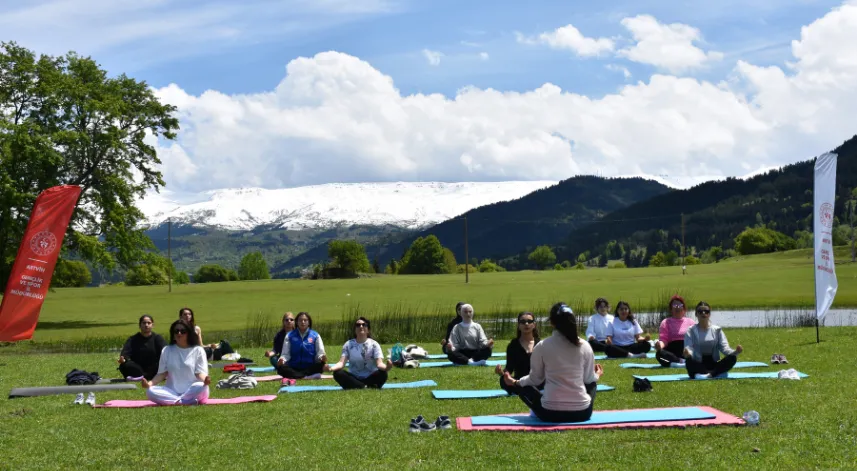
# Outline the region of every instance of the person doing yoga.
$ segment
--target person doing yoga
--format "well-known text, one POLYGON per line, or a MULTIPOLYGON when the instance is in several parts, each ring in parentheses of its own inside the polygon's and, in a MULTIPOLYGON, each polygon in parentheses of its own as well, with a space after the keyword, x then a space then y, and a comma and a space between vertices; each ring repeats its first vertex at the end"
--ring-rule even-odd
POLYGON ((224 354, 233 353, 232 349, 228 342, 222 341, 218 344, 214 344, 206 345, 203 340, 203 336, 201 327, 196 325, 194 312, 188 307, 184 307, 179 310, 179 319, 183 320, 193 328, 199 339, 200 344, 205 352, 208 359, 217 361, 221 359, 224 354))
POLYGON ((295 323, 294 315, 290 312, 286 312, 283 316, 282 321, 282 329, 278 331, 273 340, 273 349, 265 353, 265 356, 268 357, 272 366, 276 367, 280 356, 285 338, 288 333, 289 332, 294 329, 295 323))
POLYGON ((605 351, 608 357, 613 358, 623 358, 627 357, 640 358, 645 358, 647 353, 651 348, 649 335, 645 335, 643 330, 634 318, 628 303, 621 300, 617 305, 613 321, 608 325, 605 351))
POLYGON ((388 372, 392 369, 393 365, 389 358, 385 364, 381 347, 371 336, 371 328, 370 321, 364 317, 359 317, 354 324, 354 338, 343 344, 341 357, 337 363, 330 367, 324 364, 324 370, 332 372, 335 381, 344 389, 381 388, 386 382, 388 378, 388 372), (344 369, 348 363, 348 372, 344 369))
POLYGON ((206 355, 199 343, 198 337, 189 324, 180 319, 175 321, 170 327, 170 344, 164 348, 161 354, 157 373, 151 381, 144 378, 141 383, 149 400, 160 405, 193 405, 205 403, 209 396, 209 388, 210 380, 206 355), (166 378, 165 386, 157 385, 166 378))
POLYGON ((585 334, 590 345, 594 351, 603 352, 608 348, 606 342, 608 326, 614 321, 614 316, 609 313, 609 302, 604 298, 598 298, 595 302, 595 308, 597 313, 590 317, 585 334))
POLYGON ((695 324, 695 321, 686 316, 686 307, 684 299, 678 295, 674 295, 670 300, 668 305, 670 316, 662 321, 659 328, 659 337, 655 345, 657 361, 664 367, 680 367, 684 365, 683 352, 685 335, 688 329, 695 324))
POLYGON ((508 344, 506 352, 506 363, 505 368, 497 364, 495 371, 500 377, 500 387, 509 393, 516 395, 520 393, 520 388, 516 386, 508 386, 504 380, 503 373, 508 371, 514 379, 519 379, 529 374, 530 370, 530 358, 534 347, 541 340, 535 323, 534 316, 531 312, 522 312, 518 315, 517 322, 517 336, 508 344))
POLYGON ((595 364, 593 351, 589 343, 578 337, 576 319, 572 309, 563 303, 557 303, 552 308, 550 314, 550 322, 554 329, 551 336, 535 345, 530 360, 530 373, 519 380, 514 379, 509 372, 504 372, 504 380, 508 386, 520 386, 519 398, 530 408, 532 414, 546 422, 581 422, 590 419, 592 414, 598 380, 603 373, 602 365, 595 364), (538 386, 544 382, 544 393, 539 391, 538 386))
POLYGON ((164 338, 153 331, 154 322, 152 316, 144 315, 138 319, 139 332, 127 339, 120 353, 119 360, 119 370, 123 377, 137 379, 144 377, 149 381, 157 374, 161 353, 166 345, 164 338))
POLYGON ((289 332, 284 341, 280 357, 277 363, 277 372, 285 378, 298 379, 319 379, 327 361, 324 345, 321 336, 312 329, 312 320, 308 312, 300 312, 296 318, 296 329, 289 332))
POLYGON ((463 304, 460 309, 462 322, 453 327, 448 346, 448 359, 455 364, 463 365, 484 366, 487 359, 491 357, 494 340, 488 338, 480 324, 473 322, 474 312, 473 307, 469 304, 463 304))
POLYGON ((701 379, 719 376, 728 372, 737 362, 737 355, 743 352, 743 347, 738 344, 734 350, 729 346, 727 338, 720 327, 712 324, 710 320, 711 314, 711 306, 704 302, 700 302, 696 307, 696 315, 699 320, 697 324, 688 329, 685 335, 683 354, 686 360, 686 368, 691 379, 701 379), (724 358, 719 358, 722 352, 724 358))
POLYGON ((441 342, 442 350, 444 354, 449 354, 448 347, 449 341, 453 328, 458 324, 462 322, 462 319, 460 311, 461 307, 466 303, 462 302, 458 302, 455 307, 456 313, 456 317, 448 323, 445 337, 441 342))

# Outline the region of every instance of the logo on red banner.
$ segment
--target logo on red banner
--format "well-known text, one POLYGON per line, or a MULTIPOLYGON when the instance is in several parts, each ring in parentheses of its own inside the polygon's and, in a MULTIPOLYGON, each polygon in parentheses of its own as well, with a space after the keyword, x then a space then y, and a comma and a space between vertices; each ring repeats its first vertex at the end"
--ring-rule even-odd
POLYGON ((49 231, 41 231, 33 236, 30 241, 30 248, 36 255, 43 256, 48 256, 56 250, 57 246, 57 238, 49 231))
POLYGON ((829 228, 832 227, 833 219, 833 206, 829 203, 823 203, 820 209, 820 221, 822 225, 829 228))

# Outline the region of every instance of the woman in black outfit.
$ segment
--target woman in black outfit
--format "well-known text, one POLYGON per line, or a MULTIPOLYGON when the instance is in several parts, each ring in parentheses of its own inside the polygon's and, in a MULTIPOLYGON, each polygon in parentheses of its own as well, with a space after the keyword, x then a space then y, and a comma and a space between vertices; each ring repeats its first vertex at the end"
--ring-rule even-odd
POLYGON ((453 320, 448 323, 447 327, 446 336, 442 339, 441 344, 443 353, 448 355, 449 353, 447 346, 453 329, 457 324, 461 323, 463 319, 460 312, 461 307, 467 303, 463 302, 458 302, 455 308, 456 312, 456 316, 453 320))
MULTIPOLYGON (((495 371, 500 377, 500 387, 510 394, 520 394, 520 387, 516 385, 512 386, 507 385, 503 379, 503 375, 504 371, 510 373, 514 379, 518 379, 529 374, 530 370, 530 358, 533 348, 540 340, 540 336, 532 312, 522 312, 518 315, 517 322, 517 336, 508 344, 506 352, 506 363, 505 368, 497 364, 495 371)), ((539 389, 544 386, 542 384, 539 389)))
POLYGON ((138 324, 140 332, 128 338, 121 351, 119 359, 119 370, 123 377, 137 380, 141 377, 151 380, 157 374, 161 353, 166 344, 162 336, 153 332, 153 318, 149 315, 144 315, 139 318, 138 324))

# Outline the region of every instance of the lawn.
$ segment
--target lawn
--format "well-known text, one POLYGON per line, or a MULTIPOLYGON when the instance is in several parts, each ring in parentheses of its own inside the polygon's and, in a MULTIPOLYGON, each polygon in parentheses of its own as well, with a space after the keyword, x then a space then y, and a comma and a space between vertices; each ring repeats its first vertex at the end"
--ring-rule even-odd
MULTIPOLYGON (((261 312, 275 321, 285 310, 310 312, 316 320, 339 319, 345 309, 358 305, 375 312, 390 310, 402 304, 417 312, 452 312, 456 301, 465 300, 475 305, 476 316, 506 306, 513 311, 526 309, 541 313, 558 300, 590 306, 596 297, 605 296, 614 303, 621 299, 629 301, 635 309, 664 304, 663 297, 680 290, 693 302, 703 299, 717 308, 809 307, 813 305, 813 278, 811 250, 794 251, 729 259, 716 264, 689 266, 687 275, 683 277, 680 267, 630 269, 597 269, 558 271, 535 271, 471 274, 469 284, 464 284, 464 275, 406 276, 377 276, 350 280, 277 280, 173 286, 171 294, 166 286, 59 289, 47 295, 34 338, 35 342, 79 339, 130 334, 136 329, 137 318, 144 313, 152 314, 162 329, 175 318, 180 307, 191 306, 195 311, 198 323, 208 332, 245 329, 249 317, 261 312)), ((857 264, 843 263, 836 267, 840 287, 833 307, 857 307, 857 264)), ((847 259, 845 247, 839 247, 835 258, 841 262, 847 259)))
MULTIPOLYGON (((515 398, 444 401, 433 400, 429 388, 404 390, 331 392, 282 395, 271 403, 218 406, 133 409, 96 409, 74 404, 70 395, 5 400, 12 387, 64 384, 64 375, 73 368, 97 371, 106 377, 117 376, 114 354, 16 354, 0 351, 0 447, 6 451, 0 468, 9 469, 259 469, 319 468, 324 469, 498 469, 586 468, 593 469, 763 469, 852 468, 857 461, 857 414, 854 409, 857 382, 853 352, 857 327, 822 328, 822 344, 815 344, 815 329, 734 329, 727 332, 732 345, 741 344, 746 348, 741 360, 767 362, 773 352, 786 354, 792 367, 811 375, 799 381, 765 379, 668 383, 655 383, 652 393, 634 393, 631 389, 633 371, 618 368, 619 361, 602 361, 606 371, 601 383, 618 387, 615 391, 598 393, 595 410, 707 405, 737 416, 754 409, 761 414, 761 425, 678 429, 592 430, 549 433, 461 432, 456 429, 419 434, 407 433, 408 420, 420 413, 432 420, 438 415, 463 416, 523 412, 527 409, 515 398)), ((391 382, 434 379, 441 388, 496 389, 497 378, 488 366, 393 371, 391 382)), ((271 394, 279 387, 274 383, 262 383, 253 391, 223 391, 212 388, 212 397, 271 394)), ((141 390, 96 394, 99 403, 112 399, 143 399, 141 390)), ((242 354, 261 361, 261 349, 241 350, 242 354)), ((212 370, 213 383, 224 376, 221 370, 212 370)), ((779 370, 779 365, 742 371, 779 370)), ((437 345, 424 345, 435 354, 437 345)), ((644 374, 676 373, 656 370, 644 374)), ((312 384, 334 384, 331 379, 312 384)))

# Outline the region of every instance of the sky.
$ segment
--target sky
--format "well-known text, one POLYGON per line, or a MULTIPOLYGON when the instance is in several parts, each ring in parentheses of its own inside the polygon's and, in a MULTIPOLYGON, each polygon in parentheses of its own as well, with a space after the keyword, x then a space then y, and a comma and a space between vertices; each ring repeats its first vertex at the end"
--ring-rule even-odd
POLYGON ((857 0, 721 0, 716 2, 627 0, 600 3, 574 0, 529 2, 498 0, 289 0, 201 1, 51 0, 25 3, 0 0, 0 40, 12 40, 39 53, 62 54, 71 50, 94 58, 112 75, 123 73, 149 84, 159 99, 176 106, 181 128, 176 141, 149 140, 157 146, 168 191, 179 195, 236 187, 282 188, 335 182, 560 180, 581 174, 656 176, 682 188, 713 178, 748 175, 820 155, 857 133, 857 0))

